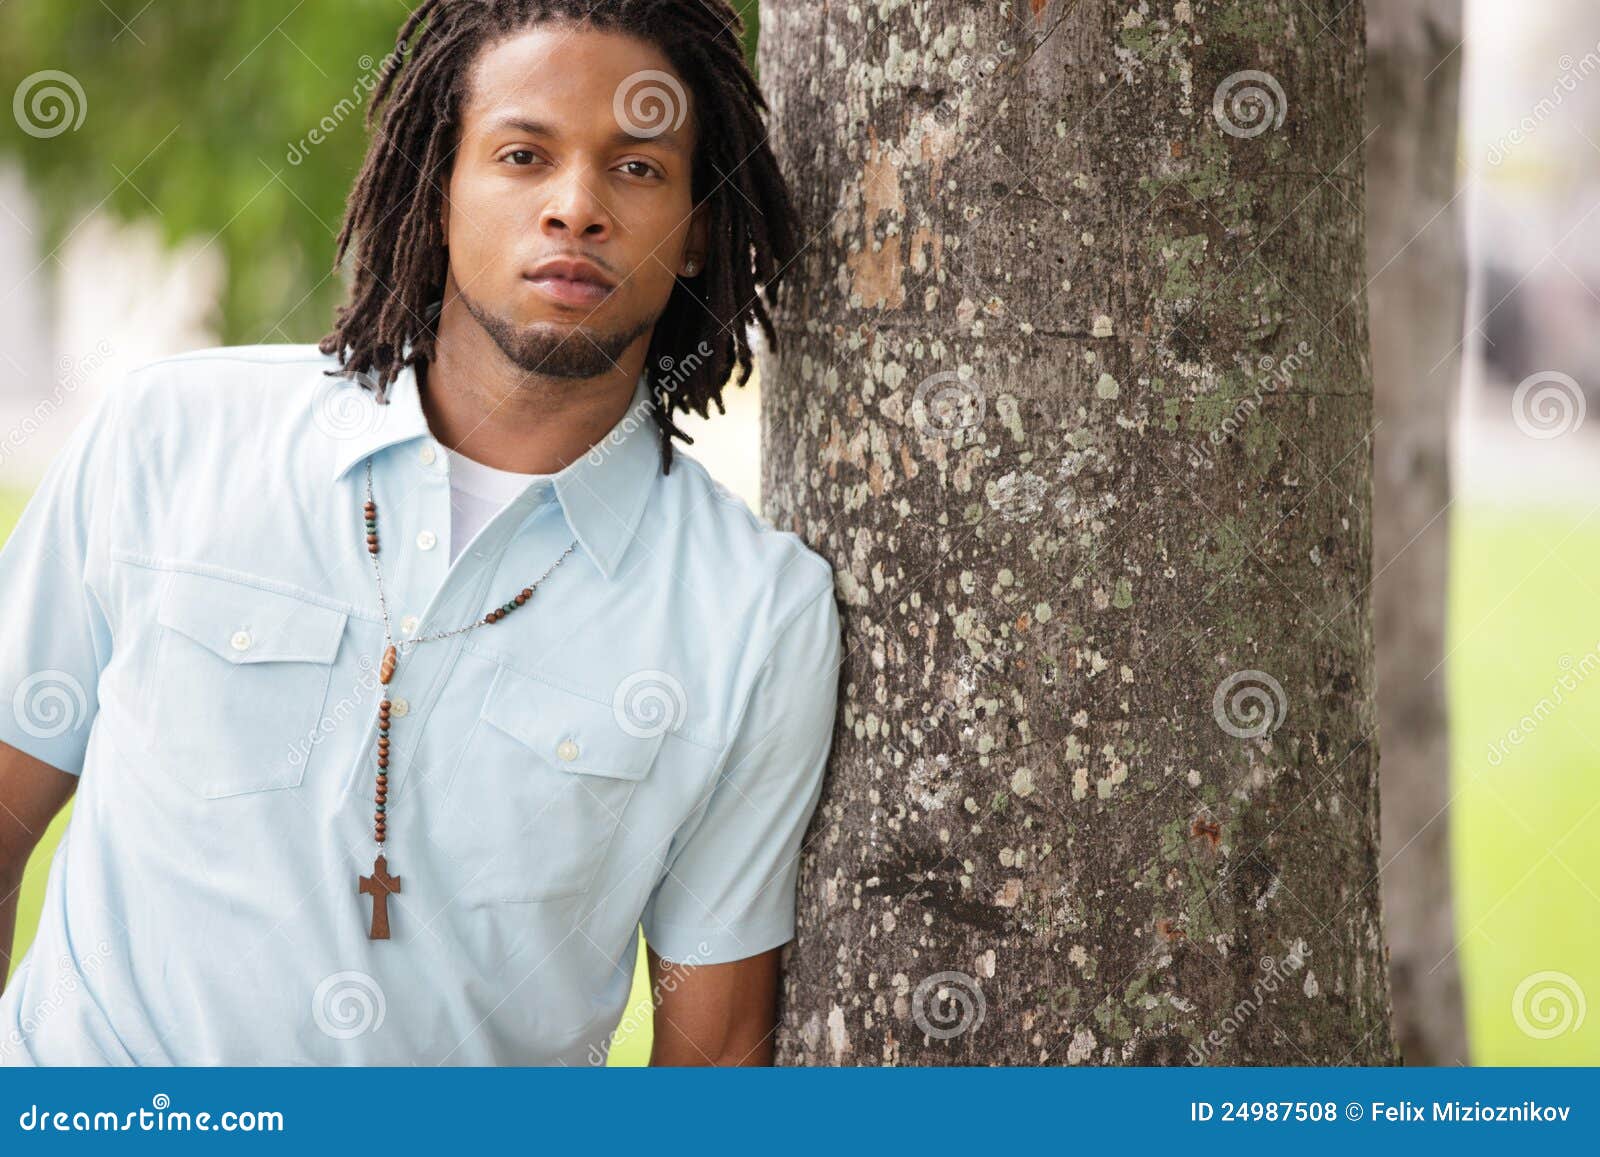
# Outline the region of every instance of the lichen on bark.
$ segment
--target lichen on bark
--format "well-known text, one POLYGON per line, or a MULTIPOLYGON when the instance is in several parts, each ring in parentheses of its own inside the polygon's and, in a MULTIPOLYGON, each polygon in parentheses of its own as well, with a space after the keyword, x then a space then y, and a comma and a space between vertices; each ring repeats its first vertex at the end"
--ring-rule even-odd
POLYGON ((1370 610, 1371 394, 1362 293, 1361 6, 1244 0, 1227 3, 834 4, 797 0, 763 8, 761 61, 777 147, 803 208, 810 244, 788 273, 778 355, 763 360, 764 493, 773 522, 796 532, 834 564, 847 642, 833 761, 802 861, 798 937, 787 954, 778 1055, 783 1063, 1381 1063, 1394 1059, 1378 900, 1370 610))

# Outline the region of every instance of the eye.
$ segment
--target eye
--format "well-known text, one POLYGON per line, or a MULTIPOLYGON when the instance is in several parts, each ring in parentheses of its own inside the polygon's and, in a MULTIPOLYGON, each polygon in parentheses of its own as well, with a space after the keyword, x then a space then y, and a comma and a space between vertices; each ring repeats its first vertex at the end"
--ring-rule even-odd
POLYGON ((505 161, 510 161, 520 167, 533 162, 536 158, 534 153, 527 149, 518 149, 507 153, 501 159, 505 161), (515 158, 523 158, 519 162, 515 158))
POLYGON ((659 170, 654 166, 643 160, 636 159, 623 162, 621 167, 625 169, 631 169, 630 176, 642 177, 661 176, 659 170))

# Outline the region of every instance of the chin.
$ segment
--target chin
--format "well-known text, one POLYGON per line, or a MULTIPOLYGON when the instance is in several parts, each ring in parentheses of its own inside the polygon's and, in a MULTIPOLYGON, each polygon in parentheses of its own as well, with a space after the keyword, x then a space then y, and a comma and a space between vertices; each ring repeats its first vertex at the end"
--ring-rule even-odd
POLYGON ((591 334, 595 333, 594 319, 586 319, 583 313, 568 311, 557 313, 543 309, 513 316, 511 320, 517 334, 524 339, 535 340, 558 340, 586 332, 591 334))

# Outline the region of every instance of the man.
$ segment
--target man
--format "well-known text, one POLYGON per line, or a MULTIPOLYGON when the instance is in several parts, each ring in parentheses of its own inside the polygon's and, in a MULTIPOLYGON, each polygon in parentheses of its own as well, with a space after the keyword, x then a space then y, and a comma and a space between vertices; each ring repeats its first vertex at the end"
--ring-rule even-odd
POLYGON ((51 864, 38 938, 0 998, 0 1061, 15 1064, 596 1064, 625 1006, 642 919, 654 984, 656 1064, 770 1064, 778 948, 792 937, 797 859, 831 742, 840 643, 830 568, 791 534, 766 526, 673 446, 675 411, 708 412, 735 363, 749 376, 748 325, 772 331, 761 297, 796 250, 793 209, 761 130, 762 101, 741 59, 735 14, 720 1, 533 3, 428 0, 409 19, 373 104, 384 111, 337 245, 355 257, 351 300, 322 344, 208 350, 141 367, 100 403, 55 462, 0 557, 0 944, 11 942, 17 881, 39 834, 77 788, 73 818, 51 864))

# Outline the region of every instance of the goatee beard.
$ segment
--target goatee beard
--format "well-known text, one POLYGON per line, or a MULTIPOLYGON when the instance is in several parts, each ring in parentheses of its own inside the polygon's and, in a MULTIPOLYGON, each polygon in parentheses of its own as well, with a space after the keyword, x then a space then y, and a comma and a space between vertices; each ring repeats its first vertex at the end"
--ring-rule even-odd
POLYGON ((614 371, 627 348, 654 323, 648 321, 622 332, 600 333, 575 328, 559 331, 544 322, 519 328, 503 318, 488 312, 462 292, 461 298, 469 313, 491 338, 509 361, 528 373, 556 379, 592 379, 614 371))

